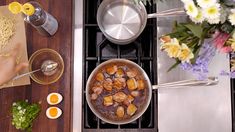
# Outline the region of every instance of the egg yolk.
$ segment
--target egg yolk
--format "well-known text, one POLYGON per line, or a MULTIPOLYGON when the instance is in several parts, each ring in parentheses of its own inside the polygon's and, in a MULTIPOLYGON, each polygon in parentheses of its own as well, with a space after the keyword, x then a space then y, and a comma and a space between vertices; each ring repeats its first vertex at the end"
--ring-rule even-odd
POLYGON ((58 113, 57 108, 51 108, 49 111, 50 116, 52 117, 56 117, 58 113))
POLYGON ((57 95, 53 94, 52 96, 51 94, 50 101, 52 103, 57 103, 58 101, 59 100, 57 95))

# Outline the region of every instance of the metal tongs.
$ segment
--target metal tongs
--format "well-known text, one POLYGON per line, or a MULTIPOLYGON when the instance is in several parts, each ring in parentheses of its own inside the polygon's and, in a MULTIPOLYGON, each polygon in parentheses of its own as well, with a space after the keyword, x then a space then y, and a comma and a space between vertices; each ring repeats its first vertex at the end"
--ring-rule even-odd
POLYGON ((218 77, 208 77, 207 79, 203 80, 196 80, 194 79, 190 80, 186 80, 174 82, 161 84, 157 85, 153 85, 153 89, 166 88, 181 88, 187 86, 205 86, 214 85, 218 84, 219 80, 218 77))

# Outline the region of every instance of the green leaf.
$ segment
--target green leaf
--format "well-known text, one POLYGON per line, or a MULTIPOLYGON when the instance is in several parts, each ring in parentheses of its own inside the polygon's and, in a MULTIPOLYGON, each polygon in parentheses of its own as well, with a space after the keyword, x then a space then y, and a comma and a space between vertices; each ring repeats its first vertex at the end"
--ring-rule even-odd
POLYGON ((181 63, 179 60, 176 60, 176 63, 171 66, 167 71, 168 72, 169 72, 176 67, 181 63))
POLYGON ((13 125, 18 129, 29 132, 32 131, 32 125, 33 121, 38 115, 40 111, 40 106, 37 104, 29 104, 28 102, 24 101, 19 101, 15 103, 12 103, 15 105, 12 105, 12 125, 13 125))
POLYGON ((185 28, 186 26, 193 34, 199 38, 201 38, 201 37, 203 33, 203 29, 201 25, 191 24, 185 24, 185 28))

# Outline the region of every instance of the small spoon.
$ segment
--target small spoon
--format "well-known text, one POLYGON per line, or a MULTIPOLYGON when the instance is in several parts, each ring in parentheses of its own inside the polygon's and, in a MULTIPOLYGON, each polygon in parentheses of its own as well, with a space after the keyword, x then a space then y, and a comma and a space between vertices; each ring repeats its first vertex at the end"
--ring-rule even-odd
POLYGON ((59 64, 53 61, 47 60, 46 62, 45 60, 41 66, 41 68, 24 74, 22 74, 13 78, 13 80, 16 80, 20 78, 31 74, 36 72, 41 71, 45 74, 46 73, 48 73, 54 71, 57 67, 58 65, 59 64))

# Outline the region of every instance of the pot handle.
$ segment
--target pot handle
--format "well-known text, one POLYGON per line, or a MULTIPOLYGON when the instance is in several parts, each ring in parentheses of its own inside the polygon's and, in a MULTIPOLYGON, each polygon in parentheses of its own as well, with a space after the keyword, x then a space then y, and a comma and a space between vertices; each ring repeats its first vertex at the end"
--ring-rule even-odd
POLYGON ((208 77, 207 79, 203 80, 186 80, 174 82, 161 84, 157 85, 153 85, 152 87, 153 89, 166 88, 181 88, 187 86, 205 86, 214 85, 218 84, 219 80, 218 81, 218 77, 208 77))
POLYGON ((155 13, 151 14, 148 14, 148 18, 152 18, 165 17, 169 17, 182 16, 186 16, 186 12, 185 12, 184 8, 173 8, 175 9, 171 9, 155 13))

